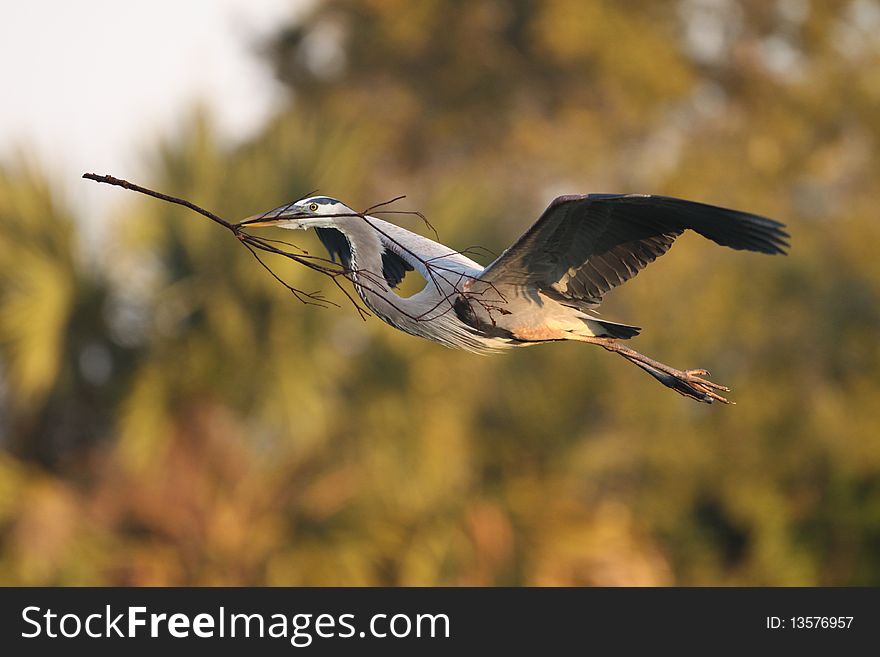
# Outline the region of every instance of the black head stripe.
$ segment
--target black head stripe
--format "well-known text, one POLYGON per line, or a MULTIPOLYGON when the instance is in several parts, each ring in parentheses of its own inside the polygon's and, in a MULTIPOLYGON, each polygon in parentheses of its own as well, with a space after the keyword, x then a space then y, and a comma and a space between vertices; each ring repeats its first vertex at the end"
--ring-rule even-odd
POLYGON ((340 203, 337 200, 330 197, 315 197, 309 200, 320 205, 326 205, 340 203))

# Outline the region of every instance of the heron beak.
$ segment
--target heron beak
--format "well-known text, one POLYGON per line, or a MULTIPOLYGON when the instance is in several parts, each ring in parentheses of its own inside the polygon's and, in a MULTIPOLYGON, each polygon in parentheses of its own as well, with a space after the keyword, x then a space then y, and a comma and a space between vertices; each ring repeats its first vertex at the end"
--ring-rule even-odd
POLYGON ((277 217, 268 220, 264 215, 257 214, 259 215, 253 215, 242 220, 236 225, 243 227, 263 227, 276 225, 281 219, 277 217))
POLYGON ((286 222, 293 221, 302 214, 298 212, 279 212, 277 209, 272 211, 266 212, 250 216, 238 222, 237 226, 242 227, 255 227, 282 226, 286 222))

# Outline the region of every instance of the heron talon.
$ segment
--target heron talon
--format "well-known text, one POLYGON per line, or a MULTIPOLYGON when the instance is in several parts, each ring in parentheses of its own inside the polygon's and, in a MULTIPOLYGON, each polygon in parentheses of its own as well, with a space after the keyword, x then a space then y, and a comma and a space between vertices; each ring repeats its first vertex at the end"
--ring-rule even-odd
POLYGON ((729 400, 717 392, 730 392, 730 388, 701 377, 710 375, 708 371, 704 369, 689 369, 673 375, 680 380, 686 383, 701 393, 707 396, 711 400, 718 401, 725 404, 732 404, 729 400))
POLYGON ((703 393, 708 397, 724 404, 730 403, 727 398, 720 395, 715 391, 730 392, 730 388, 706 379, 701 378, 692 374, 693 370, 689 370, 685 372, 686 377, 684 381, 703 393))

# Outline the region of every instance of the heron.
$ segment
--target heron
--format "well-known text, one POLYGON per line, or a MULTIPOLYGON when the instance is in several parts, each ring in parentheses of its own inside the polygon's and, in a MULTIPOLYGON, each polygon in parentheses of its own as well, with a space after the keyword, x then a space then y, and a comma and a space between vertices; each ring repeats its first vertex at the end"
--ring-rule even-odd
POLYGON ((241 221, 239 227, 273 226, 288 229, 314 229, 334 263, 338 261, 366 306, 388 324, 407 333, 454 348, 482 354, 566 339, 596 345, 619 355, 676 392, 697 401, 732 403, 722 395, 731 389, 710 380, 707 369, 676 369, 633 350, 623 343, 639 334, 641 328, 600 318, 596 310, 608 292, 632 278, 655 259, 668 251, 677 237, 689 229, 721 246, 766 254, 785 254, 790 242, 783 223, 758 215, 699 202, 658 195, 596 193, 556 197, 528 230, 485 268, 462 252, 369 214, 357 212, 337 199, 325 196, 312 196, 241 221), (426 281, 424 289, 406 298, 395 291, 409 271, 417 271, 426 281))

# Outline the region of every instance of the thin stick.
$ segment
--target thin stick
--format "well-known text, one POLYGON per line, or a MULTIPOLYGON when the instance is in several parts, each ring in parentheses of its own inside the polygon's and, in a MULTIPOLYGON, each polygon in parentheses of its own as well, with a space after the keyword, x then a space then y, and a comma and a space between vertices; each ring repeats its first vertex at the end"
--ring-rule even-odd
POLYGON ((239 232, 233 225, 213 213, 198 206, 189 201, 151 190, 122 179, 119 179, 109 175, 100 175, 92 173, 86 173, 81 177, 98 182, 117 186, 169 202, 181 205, 190 209, 202 215, 223 226, 236 234, 239 232))

